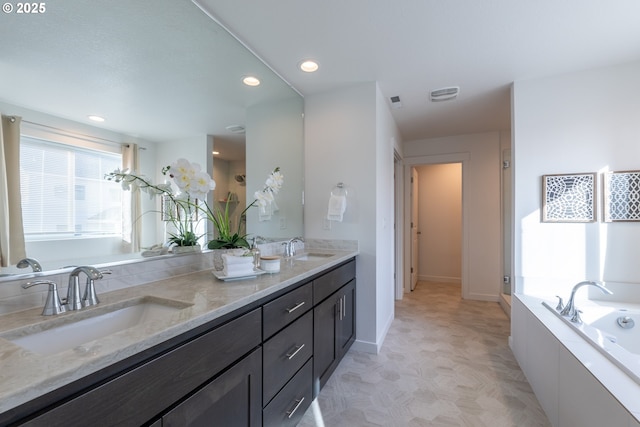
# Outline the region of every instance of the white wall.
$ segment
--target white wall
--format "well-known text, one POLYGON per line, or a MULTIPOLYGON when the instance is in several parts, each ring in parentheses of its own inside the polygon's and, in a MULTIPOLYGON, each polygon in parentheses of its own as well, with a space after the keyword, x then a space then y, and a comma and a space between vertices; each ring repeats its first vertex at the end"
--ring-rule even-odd
POLYGON ((283 187, 275 198, 279 210, 274 212, 270 221, 259 221, 257 208, 247 210, 247 228, 252 234, 270 238, 299 236, 303 234, 302 213, 302 194, 305 183, 295 178, 303 176, 303 155, 302 151, 303 125, 300 115, 303 109, 303 100, 297 96, 290 99, 251 106, 246 111, 246 165, 247 177, 246 190, 248 203, 252 202, 254 193, 264 188, 265 181, 274 168, 280 167, 284 178, 283 187))
MULTIPOLYGON (((571 286, 583 279, 604 280, 615 287, 617 282, 628 282, 619 286, 621 292, 639 293, 639 286, 630 284, 640 282, 640 266, 637 255, 637 244, 640 239, 640 223, 591 223, 587 224, 545 223, 540 222, 541 188, 541 176, 547 174, 598 172, 609 170, 640 170, 640 63, 628 65, 582 72, 536 80, 515 82, 513 88, 513 144, 515 183, 515 260, 516 292, 543 295, 568 294, 571 286)), ((597 188, 598 200, 601 189, 600 184, 597 188)))
POLYGON ((393 318, 393 184, 393 146, 400 138, 387 107, 374 82, 351 86, 335 91, 305 97, 305 236, 309 238, 358 240, 360 254, 357 261, 357 337, 356 348, 376 353, 393 318), (348 193, 348 203, 343 222, 332 222, 329 228, 325 219, 330 192, 338 182, 343 182, 348 193))
POLYGON ((376 84, 375 88, 376 92, 376 194, 375 204, 376 208, 376 289, 377 302, 376 311, 376 350, 380 349, 387 332, 394 318, 395 309, 394 252, 394 211, 395 192, 394 183, 394 150, 400 152, 398 148, 401 143, 401 136, 389 109, 388 102, 376 84))
POLYGON ((460 284, 462 269, 462 163, 446 163, 420 166, 416 168, 418 172, 418 189, 419 193, 418 208, 418 219, 419 241, 418 276, 419 280, 447 282, 460 284))
POLYGON ((406 142, 404 144, 404 158, 407 165, 415 165, 459 161, 463 161, 463 297, 471 299, 497 301, 501 292, 501 280, 502 256, 501 232, 500 176, 501 172, 500 151, 501 132, 462 135, 406 142))

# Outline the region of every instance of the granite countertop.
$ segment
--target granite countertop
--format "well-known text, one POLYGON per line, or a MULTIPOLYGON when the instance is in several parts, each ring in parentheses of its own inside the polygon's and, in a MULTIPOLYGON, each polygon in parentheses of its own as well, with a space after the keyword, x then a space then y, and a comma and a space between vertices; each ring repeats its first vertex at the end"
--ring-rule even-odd
POLYGON ((332 255, 325 258, 303 261, 283 258, 280 273, 264 274, 253 278, 229 281, 220 281, 208 270, 178 276, 168 279, 100 294, 100 305, 77 311, 69 312, 54 316, 41 316, 42 307, 0 316, 0 414, 22 404, 179 335, 234 311, 356 256, 358 252, 331 250, 332 255), (54 354, 44 355, 23 348, 3 337, 10 337, 28 330, 34 332, 44 329, 54 321, 68 323, 80 317, 87 317, 100 311, 108 311, 126 306, 141 299, 172 304, 178 307, 186 307, 168 314, 158 321, 148 322, 54 354))

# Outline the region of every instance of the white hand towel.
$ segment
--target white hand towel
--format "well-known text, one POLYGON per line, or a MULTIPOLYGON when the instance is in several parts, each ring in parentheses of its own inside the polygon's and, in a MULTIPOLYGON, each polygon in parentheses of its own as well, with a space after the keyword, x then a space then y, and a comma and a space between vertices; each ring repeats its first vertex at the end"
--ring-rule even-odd
POLYGON ((222 254, 223 262, 223 264, 227 265, 240 264, 245 264, 252 263, 253 261, 253 257, 251 256, 238 256, 227 254, 222 254))
POLYGON ((227 276, 237 276, 248 275, 254 272, 254 268, 253 257, 249 256, 236 256, 228 254, 222 254, 223 262, 223 274, 227 276))
POLYGON ((346 197, 343 195, 335 195, 331 194, 329 201, 327 218, 328 220, 341 222, 343 219, 343 215, 346 209, 346 197))
POLYGON ((238 276, 249 275, 255 272, 253 263, 249 264, 235 264, 227 265, 223 266, 223 274, 226 276, 238 276))

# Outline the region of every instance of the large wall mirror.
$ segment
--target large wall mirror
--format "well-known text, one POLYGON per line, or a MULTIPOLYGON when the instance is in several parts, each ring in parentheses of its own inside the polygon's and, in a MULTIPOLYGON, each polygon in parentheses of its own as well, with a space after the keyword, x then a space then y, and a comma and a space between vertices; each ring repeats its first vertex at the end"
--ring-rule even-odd
MULTIPOLYGON (((222 203, 230 193, 237 203, 231 207, 232 215, 239 214, 275 167, 280 167, 286 181, 276 199, 278 208, 269 220, 261 220, 251 208, 246 217, 246 233, 275 239, 303 235, 303 101, 300 95, 215 21, 212 11, 202 10, 196 1, 182 0, 129 1, 125 0, 67 0, 46 4, 46 11, 36 14, 3 13, 0 29, 0 110, 4 116, 21 116, 21 133, 33 138, 46 138, 60 142, 75 141, 90 147, 103 147, 107 151, 118 151, 121 145, 137 144, 140 161, 139 172, 162 183, 161 168, 182 157, 205 167, 217 183, 209 203, 222 203), (258 77, 260 85, 253 87, 243 84, 242 79, 248 75, 258 77), (102 116, 106 121, 96 124, 88 119, 89 114, 102 116)), ((122 246, 119 238, 90 237, 49 240, 27 239, 27 256, 39 259, 46 271, 81 264, 101 264, 129 259, 142 259, 140 254, 118 249, 122 246)), ((157 214, 142 214, 142 248, 163 242, 166 236, 157 214)), ((159 200, 142 200, 142 211, 159 211, 159 200)), ((1 274, 26 272, 11 266, 0 270, 1 274)))

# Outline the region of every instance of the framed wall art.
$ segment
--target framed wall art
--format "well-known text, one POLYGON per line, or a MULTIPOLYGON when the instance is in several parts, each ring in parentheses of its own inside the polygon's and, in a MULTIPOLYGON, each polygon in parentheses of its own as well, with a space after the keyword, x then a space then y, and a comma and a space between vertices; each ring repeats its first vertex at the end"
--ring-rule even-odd
POLYGON ((621 171, 619 172, 608 172, 604 174, 603 187, 603 210, 604 222, 640 221, 640 171, 621 171))
POLYGON ((542 222, 596 222, 596 189, 597 173, 582 173, 580 174, 565 174, 543 175, 542 180, 542 222))

